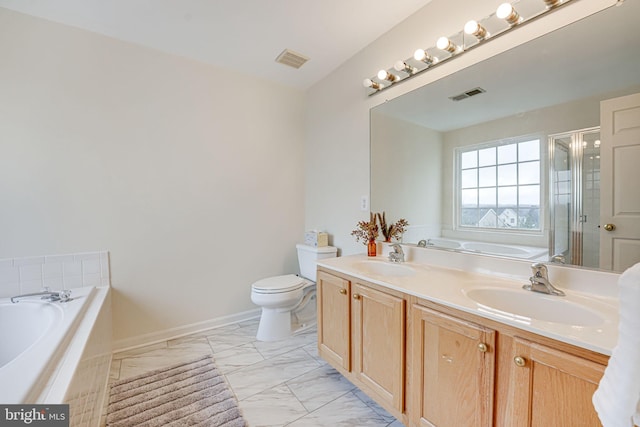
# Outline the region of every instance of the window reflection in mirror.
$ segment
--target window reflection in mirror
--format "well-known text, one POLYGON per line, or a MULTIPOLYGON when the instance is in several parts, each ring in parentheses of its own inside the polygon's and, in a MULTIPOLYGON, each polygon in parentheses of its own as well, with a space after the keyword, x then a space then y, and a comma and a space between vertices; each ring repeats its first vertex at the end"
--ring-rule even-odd
POLYGON ((541 231, 540 213, 541 201, 541 152, 541 138, 523 138, 521 142, 515 139, 456 149, 456 174, 459 183, 456 187, 458 206, 456 210, 458 228, 473 227, 489 232, 507 232, 511 230, 526 231, 541 231))

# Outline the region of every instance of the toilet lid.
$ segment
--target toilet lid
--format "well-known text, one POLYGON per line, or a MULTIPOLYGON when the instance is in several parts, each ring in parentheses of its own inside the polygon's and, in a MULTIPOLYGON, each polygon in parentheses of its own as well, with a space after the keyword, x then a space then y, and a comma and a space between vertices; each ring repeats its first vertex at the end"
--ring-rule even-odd
POLYGON ((259 280, 252 285, 253 290, 260 293, 278 293, 294 291, 303 287, 305 283, 304 279, 298 276, 291 274, 287 275, 277 276, 259 280))

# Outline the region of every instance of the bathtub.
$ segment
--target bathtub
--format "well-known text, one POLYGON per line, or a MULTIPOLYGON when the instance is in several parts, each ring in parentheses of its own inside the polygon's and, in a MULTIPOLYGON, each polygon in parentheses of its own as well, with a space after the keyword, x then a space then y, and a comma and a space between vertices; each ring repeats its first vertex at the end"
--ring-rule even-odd
POLYGON ((549 252, 544 248, 540 248, 516 245, 497 244, 481 242, 462 242, 462 248, 466 250, 480 252, 486 254, 497 255, 517 258, 530 259, 535 259, 545 255, 549 252))
MULTIPOLYGON (((70 302, 47 302, 36 299, 24 299, 12 304, 9 298, 0 299, 0 399, 3 404, 17 404, 21 403, 44 404, 70 403, 75 397, 76 390, 87 382, 86 370, 83 366, 88 359, 94 368, 99 365, 99 371, 91 382, 97 388, 105 388, 110 360, 111 343, 110 328, 111 317, 108 287, 73 289, 70 302), (95 342, 103 343, 96 347, 95 342)), ((77 425, 81 422, 70 415, 71 425, 77 425)), ((82 403, 82 410, 87 411, 86 403, 82 403)), ((69 410, 73 415, 73 407, 69 410)))
POLYGON ((431 238, 427 240, 427 246, 434 246, 439 248, 454 249, 460 249, 461 247, 460 242, 451 239, 439 238, 431 238))
POLYGON ((475 241, 469 241, 451 238, 436 237, 427 239, 427 247, 450 249, 454 249, 491 255, 494 255, 533 260, 541 260, 546 261, 548 257, 548 251, 546 248, 518 245, 503 244, 475 241))

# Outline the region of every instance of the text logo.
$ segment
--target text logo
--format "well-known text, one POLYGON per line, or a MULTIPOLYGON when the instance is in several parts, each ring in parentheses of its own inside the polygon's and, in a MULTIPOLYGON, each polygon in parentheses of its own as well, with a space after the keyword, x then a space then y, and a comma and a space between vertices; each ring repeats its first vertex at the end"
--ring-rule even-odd
POLYGON ((25 404, 23 405, 0 405, 0 426, 27 426, 50 427, 69 427, 69 404, 51 405, 33 405, 25 404))

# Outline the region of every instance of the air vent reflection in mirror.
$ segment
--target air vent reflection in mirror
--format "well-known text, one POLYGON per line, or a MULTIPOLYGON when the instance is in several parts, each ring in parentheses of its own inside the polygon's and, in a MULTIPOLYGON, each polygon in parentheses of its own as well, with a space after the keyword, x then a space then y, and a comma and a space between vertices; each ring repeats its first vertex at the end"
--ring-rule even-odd
POLYGON ((454 101, 459 101, 485 92, 487 91, 479 87, 476 87, 460 94, 449 97, 449 99, 453 100, 454 101))

